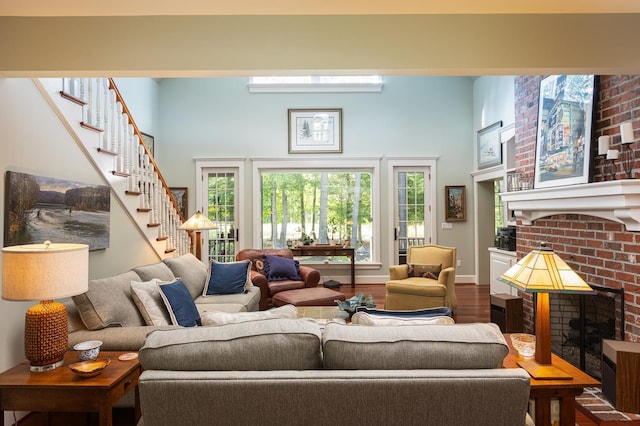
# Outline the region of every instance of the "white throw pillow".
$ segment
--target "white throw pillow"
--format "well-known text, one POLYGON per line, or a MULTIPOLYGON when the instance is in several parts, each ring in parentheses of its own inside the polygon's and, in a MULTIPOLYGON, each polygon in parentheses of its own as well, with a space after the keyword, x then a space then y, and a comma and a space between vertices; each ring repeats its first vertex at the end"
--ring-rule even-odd
POLYGON ((286 305, 279 307, 270 309, 265 311, 249 312, 229 313, 217 311, 207 311, 201 314, 201 322, 203 326, 214 326, 252 321, 276 318, 297 318, 297 308, 293 305, 286 305))
POLYGON ((164 282, 157 278, 145 282, 131 281, 131 295, 133 300, 145 321, 146 325, 170 325, 171 321, 169 313, 160 295, 158 284, 164 282))
POLYGON ((370 315, 372 314, 364 312, 357 312, 352 316, 351 323, 353 324, 379 326, 390 326, 413 325, 445 324, 455 324, 454 320, 448 316, 418 317, 414 318, 370 315))

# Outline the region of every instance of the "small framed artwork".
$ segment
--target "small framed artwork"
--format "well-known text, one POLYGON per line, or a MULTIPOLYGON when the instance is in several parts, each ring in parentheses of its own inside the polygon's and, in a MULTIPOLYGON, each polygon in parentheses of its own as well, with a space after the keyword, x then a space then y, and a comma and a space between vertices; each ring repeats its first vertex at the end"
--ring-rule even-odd
POLYGON ((482 169, 502 164, 502 149, 499 132, 502 125, 502 120, 495 123, 482 129, 477 132, 477 168, 482 169))
POLYGON ((154 136, 141 132, 142 138, 145 145, 153 158, 154 154, 154 136))
POLYGON ((288 109, 289 145, 288 150, 289 154, 300 153, 342 153, 342 109, 288 109))
POLYGON ((170 187, 169 189, 175 200, 178 206, 178 208, 184 220, 188 218, 188 187, 170 187))
POLYGON ((447 222, 466 221, 466 186, 445 186, 445 202, 446 206, 445 217, 445 221, 447 222))

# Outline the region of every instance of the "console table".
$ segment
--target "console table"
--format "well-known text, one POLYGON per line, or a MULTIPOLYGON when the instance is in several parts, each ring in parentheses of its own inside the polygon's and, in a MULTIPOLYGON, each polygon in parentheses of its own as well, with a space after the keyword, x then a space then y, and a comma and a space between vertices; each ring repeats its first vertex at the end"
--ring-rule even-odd
MULTIPOLYGON (((575 426, 575 412, 576 408, 575 397, 581 395, 586 387, 600 386, 600 382, 556 355, 552 353, 552 364, 572 376, 570 380, 537 380, 531 377, 530 384, 530 398, 535 401, 535 421, 538 426, 551 424, 551 399, 556 397, 559 401, 559 426, 575 426)), ((509 334, 505 334, 505 338, 509 346, 510 351, 503 361, 503 367, 508 368, 519 368, 516 362, 524 360, 512 346, 509 334)))
POLYGON ((291 248, 294 257, 311 256, 345 256, 350 258, 351 287, 355 289, 355 252, 354 248, 344 247, 337 245, 305 245, 291 248))
POLYGON ((99 375, 87 378, 79 377, 68 368, 69 364, 78 361, 76 352, 66 352, 63 366, 44 372, 30 372, 28 360, 0 374, 0 425, 4 425, 4 411, 36 411, 99 412, 99 426, 112 426, 112 405, 130 391, 135 390, 135 422, 140 419, 139 397, 137 388, 141 367, 137 359, 122 362, 118 358, 123 352, 100 351, 100 358, 108 358, 112 361, 99 375))

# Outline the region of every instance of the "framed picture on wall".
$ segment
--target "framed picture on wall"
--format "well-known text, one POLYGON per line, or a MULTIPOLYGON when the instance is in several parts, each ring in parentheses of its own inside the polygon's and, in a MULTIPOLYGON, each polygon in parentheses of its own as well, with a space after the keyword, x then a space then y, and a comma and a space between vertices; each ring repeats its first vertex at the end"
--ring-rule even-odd
POLYGON ((592 154, 591 146, 594 105, 596 101, 597 78, 593 75, 552 75, 543 79, 540 84, 537 132, 534 188, 553 187, 591 182, 593 173, 592 154))
POLYGON ((142 138, 145 145, 149 151, 152 157, 154 156, 154 136, 148 134, 143 132, 141 132, 142 138))
POLYGON ((188 187, 170 187, 169 189, 174 198, 176 202, 183 219, 186 220, 188 217, 188 187))
POLYGON ((446 208, 445 215, 445 221, 447 222, 466 221, 466 187, 464 186, 445 186, 445 204, 446 208))
POLYGON ((482 169, 502 164, 502 149, 499 131, 502 125, 502 121, 497 121, 497 122, 478 131, 477 134, 477 168, 482 169))
POLYGON ((288 151, 290 154, 297 153, 342 153, 342 109, 288 109, 289 144, 288 151))

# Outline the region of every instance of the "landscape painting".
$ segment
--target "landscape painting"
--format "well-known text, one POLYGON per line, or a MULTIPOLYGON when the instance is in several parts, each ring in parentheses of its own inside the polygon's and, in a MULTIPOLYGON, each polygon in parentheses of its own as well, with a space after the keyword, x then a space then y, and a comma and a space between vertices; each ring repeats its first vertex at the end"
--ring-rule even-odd
POLYGON ((77 243, 88 244, 91 251, 109 247, 110 225, 110 192, 108 187, 8 171, 6 174, 4 246, 40 243, 48 240, 54 243, 77 243))

